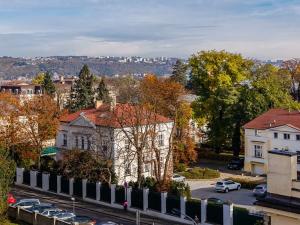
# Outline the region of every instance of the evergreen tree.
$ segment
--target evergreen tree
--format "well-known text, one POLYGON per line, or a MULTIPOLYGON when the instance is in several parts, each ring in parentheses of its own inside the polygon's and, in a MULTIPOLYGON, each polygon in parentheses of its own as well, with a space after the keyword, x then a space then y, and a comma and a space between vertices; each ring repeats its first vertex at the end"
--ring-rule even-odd
POLYGON ((51 76, 50 72, 47 72, 44 77, 43 81, 42 82, 42 86, 45 93, 46 94, 51 95, 49 96, 54 96, 56 90, 53 82, 51 78, 51 76))
POLYGON ((104 80, 104 78, 102 78, 100 82, 96 91, 96 98, 97 100, 101 100, 106 103, 112 102, 111 101, 111 99, 109 95, 109 91, 106 84, 104 80))
POLYGON ((187 65, 186 65, 181 61, 183 60, 178 59, 173 67, 172 75, 171 76, 171 80, 172 80, 181 84, 184 86, 186 86, 187 82, 186 71, 187 73, 187 65))
POLYGON ((92 74, 91 74, 89 69, 87 65, 84 65, 79 74, 79 79, 75 81, 75 83, 71 90, 70 101, 69 99, 68 109, 72 112, 74 112, 82 109, 89 108, 94 106, 94 96, 93 83, 94 79, 92 74))

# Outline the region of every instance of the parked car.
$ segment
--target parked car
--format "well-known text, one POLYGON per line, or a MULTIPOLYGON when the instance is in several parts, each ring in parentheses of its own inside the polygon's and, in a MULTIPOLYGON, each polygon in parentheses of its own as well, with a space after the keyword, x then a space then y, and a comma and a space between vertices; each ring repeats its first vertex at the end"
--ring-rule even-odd
POLYGON ((45 209, 41 214, 41 215, 49 217, 52 217, 56 214, 60 214, 58 213, 62 212, 62 210, 58 208, 48 208, 50 209, 45 209))
POLYGON ((267 184, 259 184, 261 185, 257 185, 253 190, 254 197, 255 196, 262 197, 266 196, 267 192, 267 184))
POLYGON ((236 158, 234 159, 233 159, 228 163, 227 168, 233 170, 241 170, 244 166, 244 159, 240 158, 236 158))
POLYGON ((36 211, 39 213, 43 213, 46 210, 51 209, 56 207, 52 204, 48 203, 41 203, 39 204, 31 206, 33 207, 28 208, 28 210, 33 212, 36 211))
POLYGON ((226 203, 222 200, 217 198, 208 198, 207 200, 208 202, 212 202, 218 204, 222 204, 226 203))
POLYGON ((95 225, 97 223, 96 220, 91 218, 87 216, 77 216, 73 217, 64 221, 69 222, 72 224, 81 225, 95 225))
POLYGON ((241 188, 241 184, 230 180, 226 180, 222 181, 218 181, 215 186, 215 190, 218 192, 224 192, 226 193, 232 190, 239 190, 241 188))
POLYGON ((13 207, 18 207, 18 206, 25 209, 31 208, 34 204, 35 205, 41 204, 40 203, 39 199, 20 199, 22 200, 18 200, 15 204, 12 204, 13 207))
POLYGON ((186 177, 185 179, 185 177, 178 174, 173 174, 172 179, 172 181, 181 182, 185 182, 186 177))
POLYGON ((61 212, 63 213, 59 213, 54 216, 57 218, 57 219, 65 221, 72 218, 76 216, 74 213, 70 212, 61 212))
POLYGON ((14 197, 11 193, 8 193, 7 198, 7 204, 10 205, 15 204, 16 203, 16 199, 14 197))

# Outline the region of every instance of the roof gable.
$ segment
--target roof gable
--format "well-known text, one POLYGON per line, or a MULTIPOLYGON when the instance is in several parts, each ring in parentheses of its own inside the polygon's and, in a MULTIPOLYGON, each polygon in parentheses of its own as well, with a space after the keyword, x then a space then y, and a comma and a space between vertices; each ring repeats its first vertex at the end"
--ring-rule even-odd
POLYGON ((70 126, 76 126, 85 127, 96 128, 95 124, 83 115, 85 114, 83 113, 81 113, 77 118, 69 123, 70 126))

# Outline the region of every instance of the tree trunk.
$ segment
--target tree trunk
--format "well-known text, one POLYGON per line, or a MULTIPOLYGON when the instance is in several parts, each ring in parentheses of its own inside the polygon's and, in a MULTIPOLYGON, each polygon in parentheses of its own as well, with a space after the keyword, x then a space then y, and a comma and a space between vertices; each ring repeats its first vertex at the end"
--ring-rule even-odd
POLYGON ((142 174, 142 166, 143 162, 142 157, 142 151, 140 147, 137 152, 137 177, 138 187, 141 188, 142 174))
POLYGON ((241 135, 241 126, 240 121, 238 121, 235 126, 234 129, 234 131, 232 139, 232 145, 233 155, 236 157, 238 157, 240 152, 241 144, 241 139, 240 141, 241 135))

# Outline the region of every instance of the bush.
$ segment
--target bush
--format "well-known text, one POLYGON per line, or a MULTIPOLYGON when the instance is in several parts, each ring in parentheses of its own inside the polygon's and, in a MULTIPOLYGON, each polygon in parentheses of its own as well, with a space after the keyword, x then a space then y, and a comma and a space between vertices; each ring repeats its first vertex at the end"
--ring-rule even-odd
POLYGON ((202 168, 196 167, 190 170, 185 172, 181 172, 180 174, 184 176, 188 179, 208 179, 219 178, 220 176, 220 175, 219 171, 211 169, 206 168, 202 168))
POLYGON ((249 214, 249 212, 247 209, 238 207, 234 207, 233 210, 233 224, 236 225, 254 225, 263 224, 263 220, 264 220, 262 216, 261 215, 257 215, 249 214))
POLYGON ((170 184, 168 192, 168 194, 179 197, 181 196, 185 196, 188 199, 192 198, 191 197, 191 191, 189 185, 182 182, 176 182, 172 181, 170 184))
POLYGON ((232 181, 240 183, 242 188, 249 189, 253 189, 258 185, 264 183, 262 180, 251 180, 247 178, 240 178, 230 177, 229 180, 233 180, 232 181))
POLYGON ((187 168, 185 164, 183 163, 178 163, 175 167, 175 171, 180 172, 185 172, 187 168))

